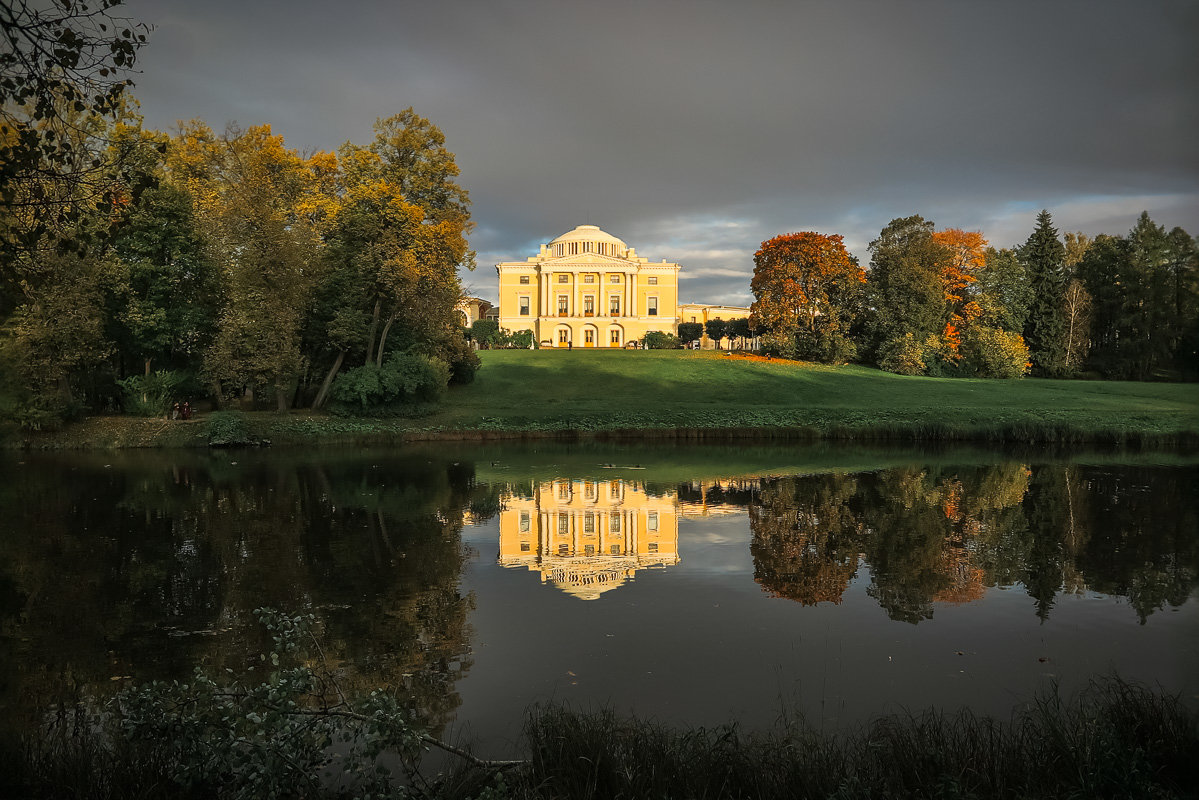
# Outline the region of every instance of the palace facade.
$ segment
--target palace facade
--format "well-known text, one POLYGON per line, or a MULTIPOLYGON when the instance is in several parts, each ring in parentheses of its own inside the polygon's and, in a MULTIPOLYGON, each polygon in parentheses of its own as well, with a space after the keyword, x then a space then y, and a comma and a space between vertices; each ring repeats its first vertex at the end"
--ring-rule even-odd
POLYGON ((619 348, 642 338, 651 331, 676 334, 679 319, 678 294, 679 264, 666 262, 652 263, 622 241, 592 225, 581 225, 540 247, 540 252, 524 261, 496 264, 499 280, 499 327, 516 332, 530 329, 542 347, 619 348))

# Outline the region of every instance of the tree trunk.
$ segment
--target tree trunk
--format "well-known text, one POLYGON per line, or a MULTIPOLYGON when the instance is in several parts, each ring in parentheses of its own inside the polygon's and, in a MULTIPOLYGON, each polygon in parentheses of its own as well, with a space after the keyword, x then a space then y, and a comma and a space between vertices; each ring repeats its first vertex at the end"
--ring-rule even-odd
POLYGON ((385 343, 389 333, 390 328, 398 315, 393 312, 389 317, 380 336, 379 346, 376 358, 376 366, 381 367, 385 351, 385 343))
MULTIPOLYGON (((144 367, 144 377, 150 378, 152 358, 145 358, 144 367)), ((143 390, 142 399, 143 404, 148 402, 148 392, 143 390)), ((143 384, 144 388, 145 384, 143 384)))
POLYGON ((327 400, 331 387, 332 383, 344 361, 346 352, 343 348, 339 353, 334 363, 325 378, 312 405, 313 410, 323 407, 327 400))
POLYGON ((371 325, 368 335, 365 362, 369 364, 373 360, 375 334, 377 329, 381 307, 381 300, 377 300, 374 307, 371 325))
POLYGON ((285 412, 289 410, 289 399, 287 391, 283 387, 276 386, 275 389, 277 411, 281 412, 285 412))

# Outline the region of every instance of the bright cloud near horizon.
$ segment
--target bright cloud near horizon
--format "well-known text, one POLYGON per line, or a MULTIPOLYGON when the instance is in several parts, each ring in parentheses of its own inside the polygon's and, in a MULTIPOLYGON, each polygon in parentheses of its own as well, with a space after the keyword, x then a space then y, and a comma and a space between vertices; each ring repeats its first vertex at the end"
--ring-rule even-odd
POLYGON ((1038 210, 1049 208, 1060 231, 1124 234, 1144 209, 1160 224, 1199 233, 1199 4, 1189 0, 1003 0, 847 0, 824 2, 633 0, 485 0, 431 3, 292 0, 285 4, 221 0, 127 0, 125 14, 154 26, 134 89, 149 127, 172 129, 178 120, 202 119, 214 127, 268 123, 293 147, 307 153, 370 140, 373 121, 411 107, 443 130, 471 196, 478 269, 462 278, 471 294, 496 299, 495 263, 532 256, 541 244, 580 224, 596 224, 652 260, 678 261, 684 268, 681 301, 749 304, 753 254, 760 242, 780 233, 806 230, 842 234, 849 249, 868 264, 868 244, 891 219, 918 214, 944 227, 980 230, 996 246, 1014 246, 1029 236, 1038 210))

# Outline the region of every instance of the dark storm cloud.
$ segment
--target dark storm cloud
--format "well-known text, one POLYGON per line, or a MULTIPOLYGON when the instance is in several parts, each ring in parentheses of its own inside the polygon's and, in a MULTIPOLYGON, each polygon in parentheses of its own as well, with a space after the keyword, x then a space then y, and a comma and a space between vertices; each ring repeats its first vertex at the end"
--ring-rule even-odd
POLYGON ((1060 229, 1122 233, 1145 208, 1160 222, 1199 232, 1199 60, 1192 42, 1199 29, 1199 6, 1190 2, 931 2, 496 2, 285 4, 162 2, 131 3, 130 13, 156 25, 137 92, 150 125, 167 127, 180 118, 272 124, 292 145, 308 151, 368 140, 372 121, 410 106, 444 129, 473 200, 480 269, 465 279, 480 295, 494 295, 494 262, 526 257, 541 243, 581 223, 598 224, 654 259, 678 260, 687 269, 681 295, 688 300, 747 302, 752 253, 763 238, 795 229, 842 233, 853 252, 865 258, 867 244, 891 218, 919 213, 943 225, 980 229, 997 245, 1013 245, 1026 236, 1040 207, 1050 208, 1060 229))

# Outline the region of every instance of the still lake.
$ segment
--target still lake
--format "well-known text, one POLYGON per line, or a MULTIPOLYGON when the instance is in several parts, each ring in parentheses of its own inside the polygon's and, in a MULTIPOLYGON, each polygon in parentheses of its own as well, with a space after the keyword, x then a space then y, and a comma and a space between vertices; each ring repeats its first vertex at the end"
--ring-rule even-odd
POLYGON ((610 708, 668 722, 766 727, 785 714, 830 731, 903 709, 965 708, 1002 717, 1055 682, 1072 692, 1093 676, 1115 674, 1199 699, 1199 457, 1174 453, 875 447, 841 444, 793 446, 701 446, 528 443, 391 449, 0 454, 0 726, 18 731, 60 704, 100 701, 126 683, 245 667, 265 643, 251 611, 263 605, 316 614, 325 652, 352 691, 385 686, 408 697, 413 712, 438 733, 497 758, 514 752, 524 711, 534 703, 563 702, 578 708, 610 708))

